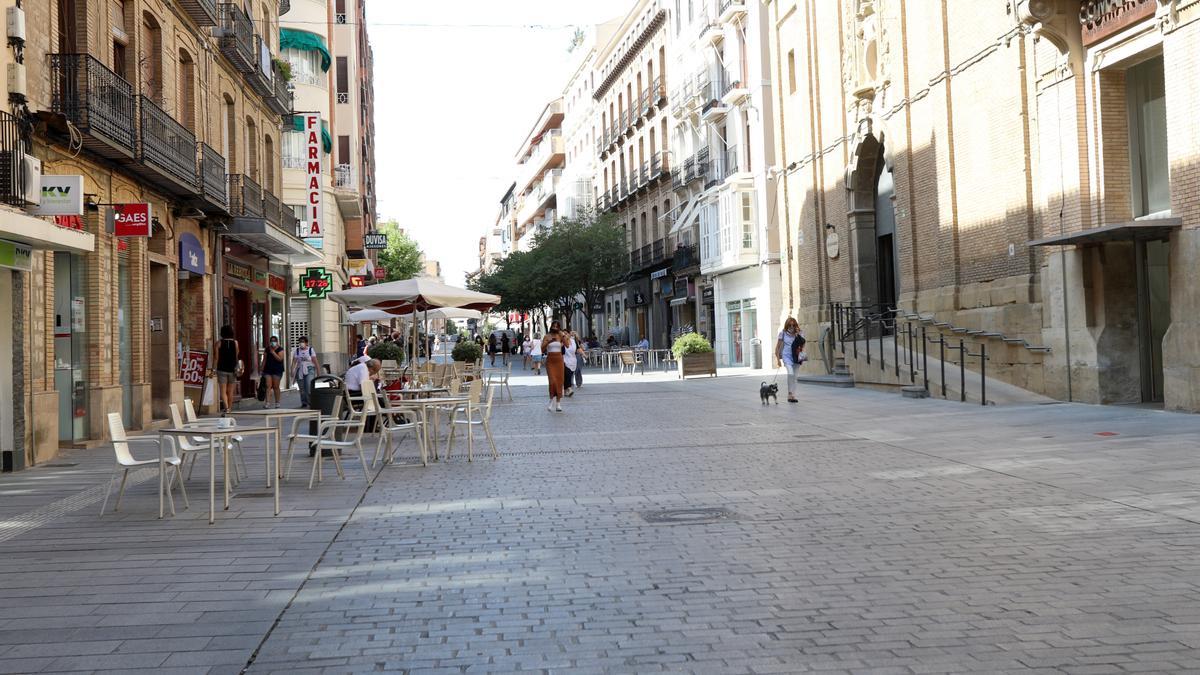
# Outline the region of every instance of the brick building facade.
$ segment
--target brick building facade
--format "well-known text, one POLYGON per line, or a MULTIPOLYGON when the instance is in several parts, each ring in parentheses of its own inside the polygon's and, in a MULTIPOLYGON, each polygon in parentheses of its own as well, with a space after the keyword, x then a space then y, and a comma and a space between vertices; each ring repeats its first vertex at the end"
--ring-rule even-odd
POLYGON ((988 345, 988 375, 1051 397, 1097 403, 1164 402, 1168 409, 1200 410, 1200 350, 1190 337, 1198 300, 1191 283, 1200 201, 1196 188, 1200 142, 1194 86, 1200 54, 1200 2, 1188 0, 1067 0, 976 3, 857 0, 826 2, 775 0, 769 2, 772 84, 777 97, 780 235, 783 246, 785 312, 794 313, 810 335, 827 335, 833 302, 853 303, 860 311, 915 317, 932 333, 988 345))
MULTIPOLYGON (((289 232, 280 205, 280 116, 292 109, 287 80, 274 57, 278 50, 278 2, 236 4, 147 0, 54 0, 23 4, 29 29, 23 52, 28 84, 26 99, 16 114, 30 122, 31 148, 46 176, 81 176, 86 202, 81 216, 61 216, 56 224, 88 233, 95 239, 91 252, 35 250, 26 283, 22 283, 17 314, 24 338, 13 346, 19 355, 23 426, 15 445, 23 466, 52 459, 61 444, 92 444, 108 437, 106 413, 119 411, 127 428, 147 428, 169 417, 168 404, 201 397, 201 388, 184 388, 179 358, 191 350, 210 350, 218 323, 230 320, 217 300, 228 293, 222 277, 224 252, 240 253, 260 270, 263 287, 283 259, 271 236, 300 252, 301 243, 289 232), (121 204, 150 204, 150 237, 119 237, 110 231, 113 215, 121 204), (266 237, 244 234, 246 227, 266 237)), ((242 349, 251 374, 257 366, 257 354, 251 344, 242 349)))

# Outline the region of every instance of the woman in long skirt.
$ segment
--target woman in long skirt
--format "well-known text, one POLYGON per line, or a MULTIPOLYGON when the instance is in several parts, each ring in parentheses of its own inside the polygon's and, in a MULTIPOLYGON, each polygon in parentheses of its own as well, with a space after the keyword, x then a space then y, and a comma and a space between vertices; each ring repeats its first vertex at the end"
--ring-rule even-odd
POLYGON ((543 339, 542 344, 549 384, 549 402, 546 410, 562 412, 561 401, 564 389, 564 377, 563 344, 562 337, 557 325, 552 325, 551 329, 543 339))

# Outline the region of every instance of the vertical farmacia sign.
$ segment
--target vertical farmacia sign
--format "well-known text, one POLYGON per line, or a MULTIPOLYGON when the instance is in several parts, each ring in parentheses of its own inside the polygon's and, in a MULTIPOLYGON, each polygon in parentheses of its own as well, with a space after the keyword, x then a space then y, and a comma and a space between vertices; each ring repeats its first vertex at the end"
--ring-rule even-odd
POLYGON ((321 122, 319 115, 315 113, 307 113, 303 115, 306 146, 305 162, 306 170, 306 227, 303 236, 307 239, 319 240, 323 238, 322 177, 322 166, 321 155, 322 151, 321 122))

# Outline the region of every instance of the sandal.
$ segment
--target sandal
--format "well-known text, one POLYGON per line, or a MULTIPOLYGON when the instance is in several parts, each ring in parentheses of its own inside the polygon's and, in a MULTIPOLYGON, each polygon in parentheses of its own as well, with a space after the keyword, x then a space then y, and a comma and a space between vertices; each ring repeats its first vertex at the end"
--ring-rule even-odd
POLYGON ((789 397, 787 400, 790 403, 797 403, 799 402, 798 399, 789 397))

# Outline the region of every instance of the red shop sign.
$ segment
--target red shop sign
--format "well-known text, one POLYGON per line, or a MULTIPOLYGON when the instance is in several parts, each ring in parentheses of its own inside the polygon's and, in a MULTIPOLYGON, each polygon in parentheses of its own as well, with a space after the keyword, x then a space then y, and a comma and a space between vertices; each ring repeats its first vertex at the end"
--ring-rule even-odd
POLYGON ((282 277, 272 274, 269 277, 269 288, 274 291, 281 293, 286 293, 287 287, 286 280, 282 277))
POLYGON ((151 237, 151 214, 150 203, 132 203, 130 204, 113 204, 111 214, 114 235, 120 237, 151 237))

